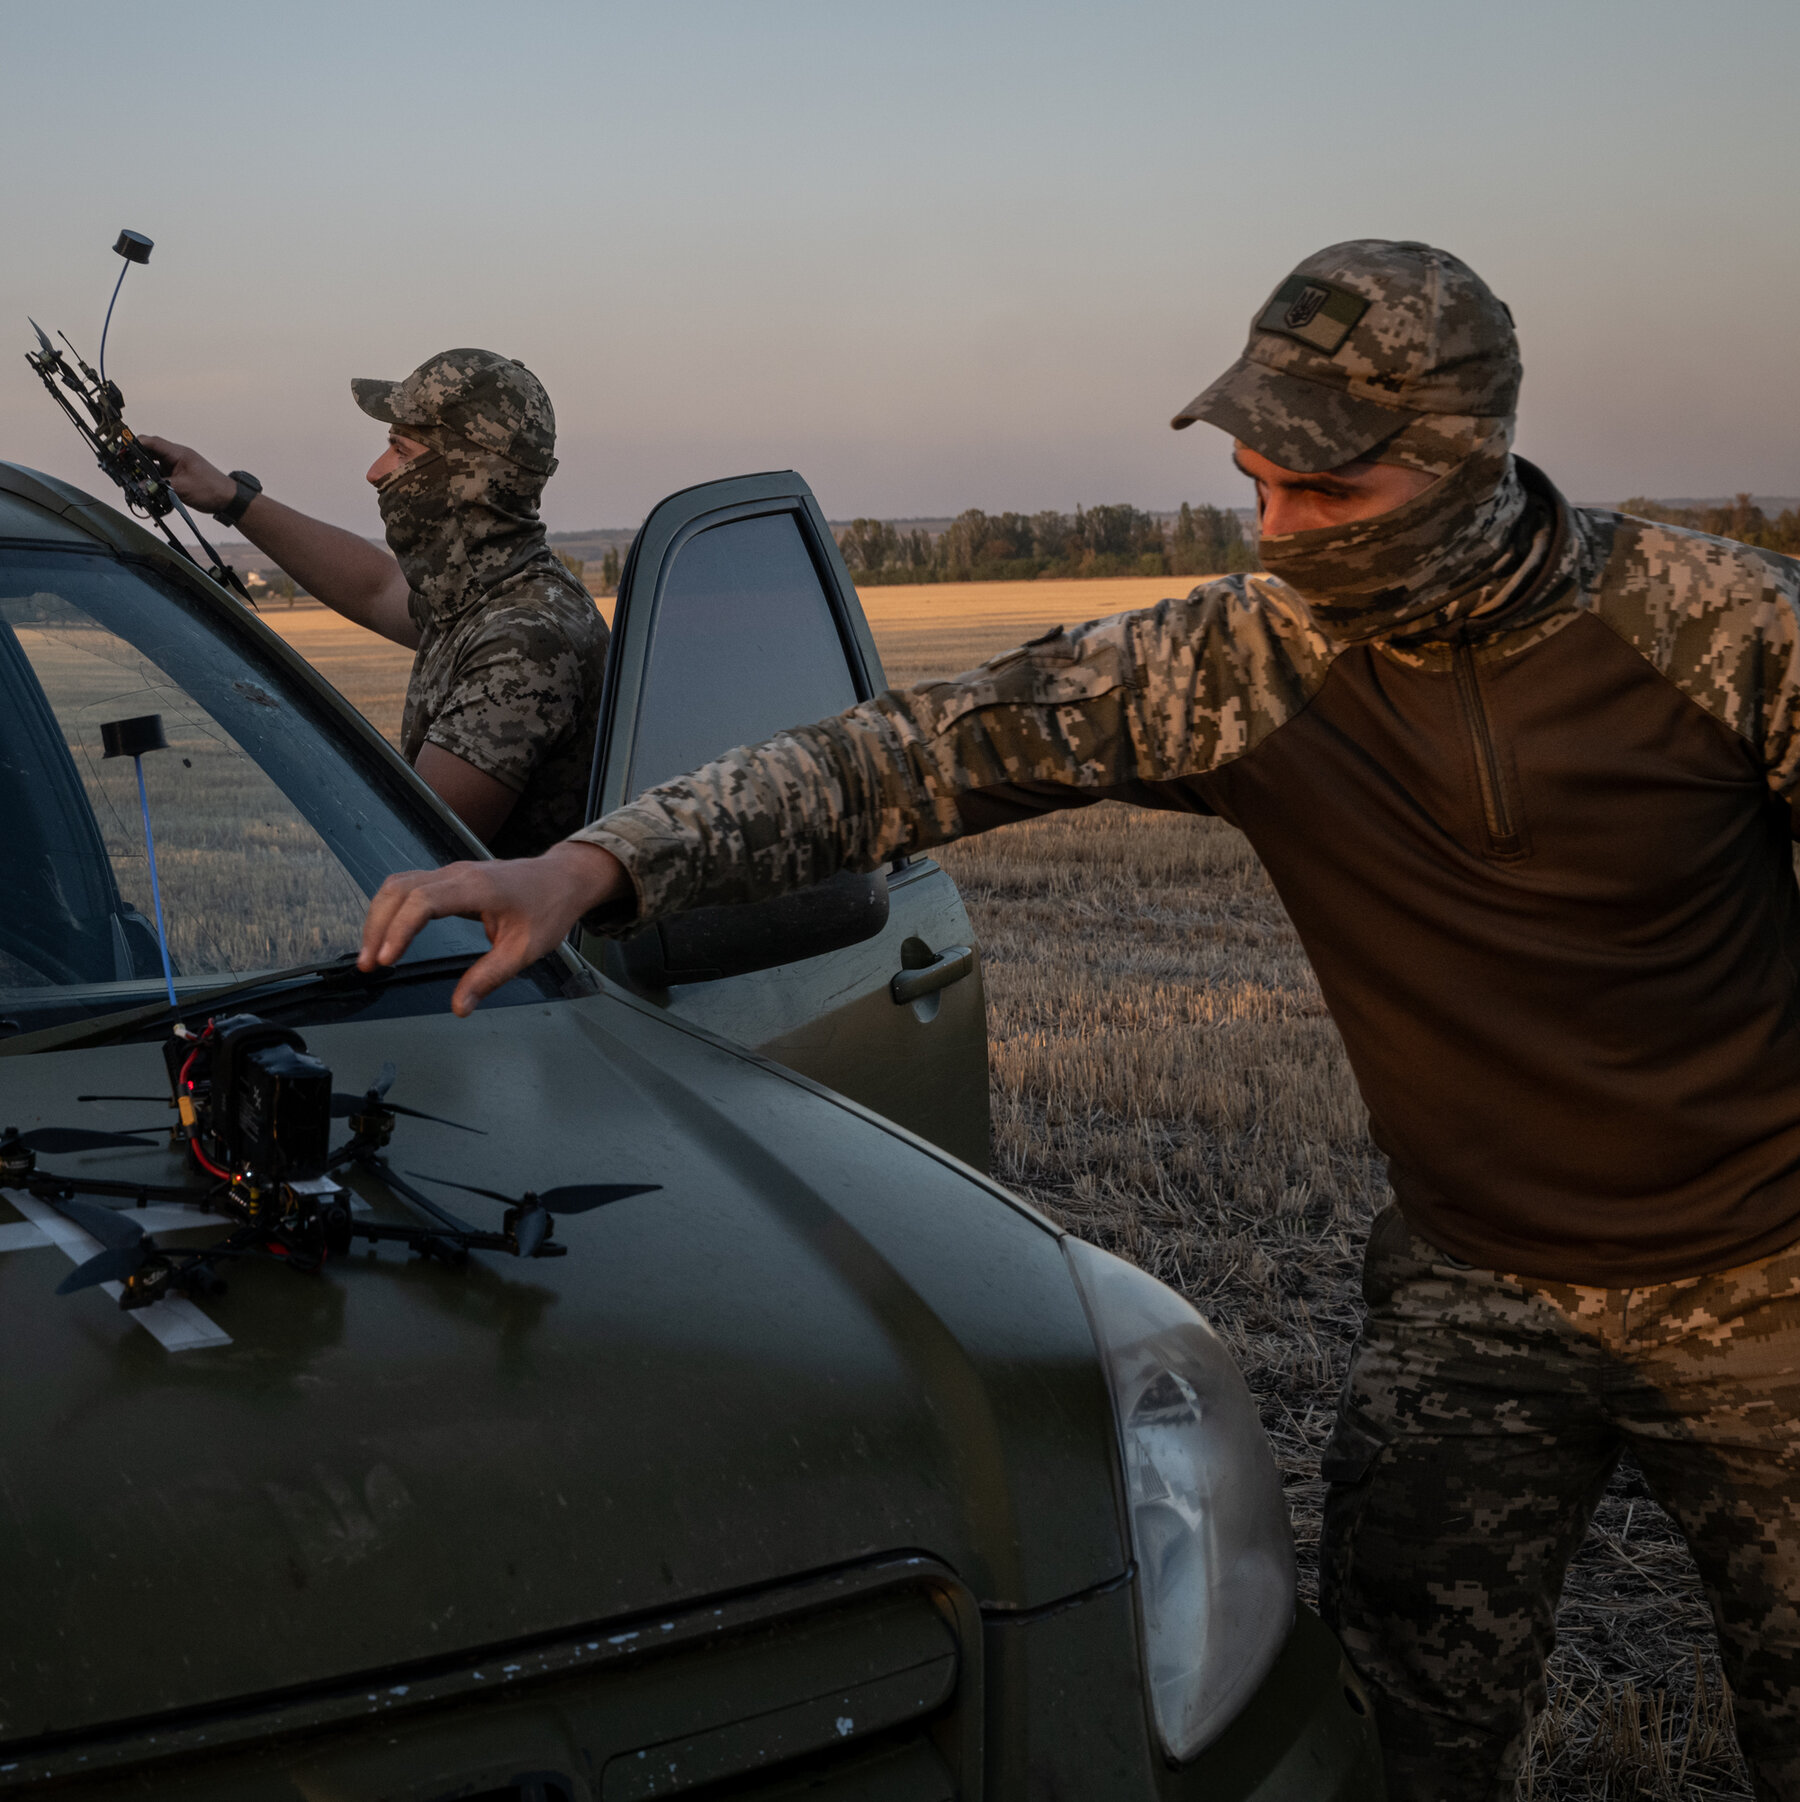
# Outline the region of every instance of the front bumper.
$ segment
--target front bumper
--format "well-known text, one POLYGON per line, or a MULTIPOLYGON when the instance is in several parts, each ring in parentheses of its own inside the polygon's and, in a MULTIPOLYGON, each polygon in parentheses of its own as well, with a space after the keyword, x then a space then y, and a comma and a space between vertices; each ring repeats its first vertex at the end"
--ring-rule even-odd
POLYGON ((51 1791, 65 1802, 293 1802, 439 1802, 473 1794, 531 1802, 642 1802, 686 1793, 764 1802, 1181 1802, 1383 1802, 1379 1759, 1366 1702, 1328 1630, 1304 1608, 1279 1658, 1242 1715, 1189 1765, 1173 1768, 1159 1756, 1141 1688, 1133 1587, 1123 1581, 1026 1615, 983 1610, 943 1565, 905 1555, 637 1621, 251 1701, 216 1712, 121 1725, 111 1733, 48 1736, 0 1758, 0 1793, 51 1791))

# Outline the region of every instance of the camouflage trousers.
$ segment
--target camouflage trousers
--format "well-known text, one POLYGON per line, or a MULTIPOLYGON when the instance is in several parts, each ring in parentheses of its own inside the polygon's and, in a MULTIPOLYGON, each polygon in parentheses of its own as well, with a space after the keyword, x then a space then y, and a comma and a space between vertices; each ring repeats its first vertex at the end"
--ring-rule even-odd
POLYGON ((1626 1447, 1693 1550, 1715 1621, 1741 1743, 1759 1798, 1800 1802, 1800 1246, 1727 1272, 1635 1289, 1603 1289, 1512 1278, 1464 1265, 1413 1234, 1393 1207, 1376 1219, 1364 1270, 1366 1316, 1322 1468, 1329 1486, 1321 1551, 1321 1607, 1374 1696, 1392 1802, 1511 1798, 1531 1715, 1542 1703, 1560 1585, 1616 1462, 1626 1447))

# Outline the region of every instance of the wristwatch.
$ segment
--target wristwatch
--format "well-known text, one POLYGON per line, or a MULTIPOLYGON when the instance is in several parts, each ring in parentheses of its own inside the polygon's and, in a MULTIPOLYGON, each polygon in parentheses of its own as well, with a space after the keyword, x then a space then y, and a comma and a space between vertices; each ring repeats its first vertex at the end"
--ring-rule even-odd
POLYGON ((236 484, 236 490, 232 499, 222 508, 214 512, 212 516, 219 524, 228 527, 237 525, 253 498, 262 491, 262 483, 253 475, 241 469, 227 472, 236 484))

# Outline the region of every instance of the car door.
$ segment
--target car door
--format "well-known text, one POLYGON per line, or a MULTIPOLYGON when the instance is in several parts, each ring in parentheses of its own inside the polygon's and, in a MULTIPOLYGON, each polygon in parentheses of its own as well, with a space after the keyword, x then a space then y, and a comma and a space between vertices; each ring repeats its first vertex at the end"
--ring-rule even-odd
MULTIPOLYGON (((581 948, 606 974, 671 1013, 727 1035, 877 1110, 983 1170, 988 1160, 987 1041, 978 948, 962 901, 948 874, 929 857, 911 857, 870 878, 845 878, 784 901, 696 912, 619 942, 585 937, 581 948)), ((790 471, 710 483, 670 496, 650 514, 633 545, 619 588, 590 809, 593 818, 735 746, 842 711, 885 687, 877 652, 836 545, 808 486, 790 471)))

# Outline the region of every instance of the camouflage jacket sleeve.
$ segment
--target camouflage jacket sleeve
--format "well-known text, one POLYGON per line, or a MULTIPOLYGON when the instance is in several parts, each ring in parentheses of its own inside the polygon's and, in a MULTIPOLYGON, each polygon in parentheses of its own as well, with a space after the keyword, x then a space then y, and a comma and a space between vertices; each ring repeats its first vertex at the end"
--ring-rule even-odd
MULTIPOLYGON (((426 740, 456 755, 518 794, 541 762, 569 737, 580 721, 594 659, 558 608, 546 606, 541 597, 526 595, 515 601, 504 600, 486 612, 466 642, 457 644, 454 668, 424 734, 426 740)), ((602 635, 605 629, 596 612, 592 629, 602 635)))
POLYGON ((1800 803, 1800 562, 1777 553, 1615 513, 1582 509, 1575 516, 1586 541, 1584 584, 1594 611, 1699 706, 1744 740, 1760 761, 1770 788, 1793 806, 1800 803))
POLYGON ((1204 775, 1245 752, 1302 707, 1324 677, 1326 642, 1287 607, 1279 584, 1236 576, 1205 585, 1187 597, 1045 636, 954 679, 888 692, 833 718, 736 751, 647 793, 573 836, 611 850, 627 865, 638 891, 637 921, 703 905, 752 901, 822 881, 842 869, 872 870, 898 853, 919 851, 1033 811, 1112 798, 1195 808, 1197 799, 1160 786, 1204 775))

